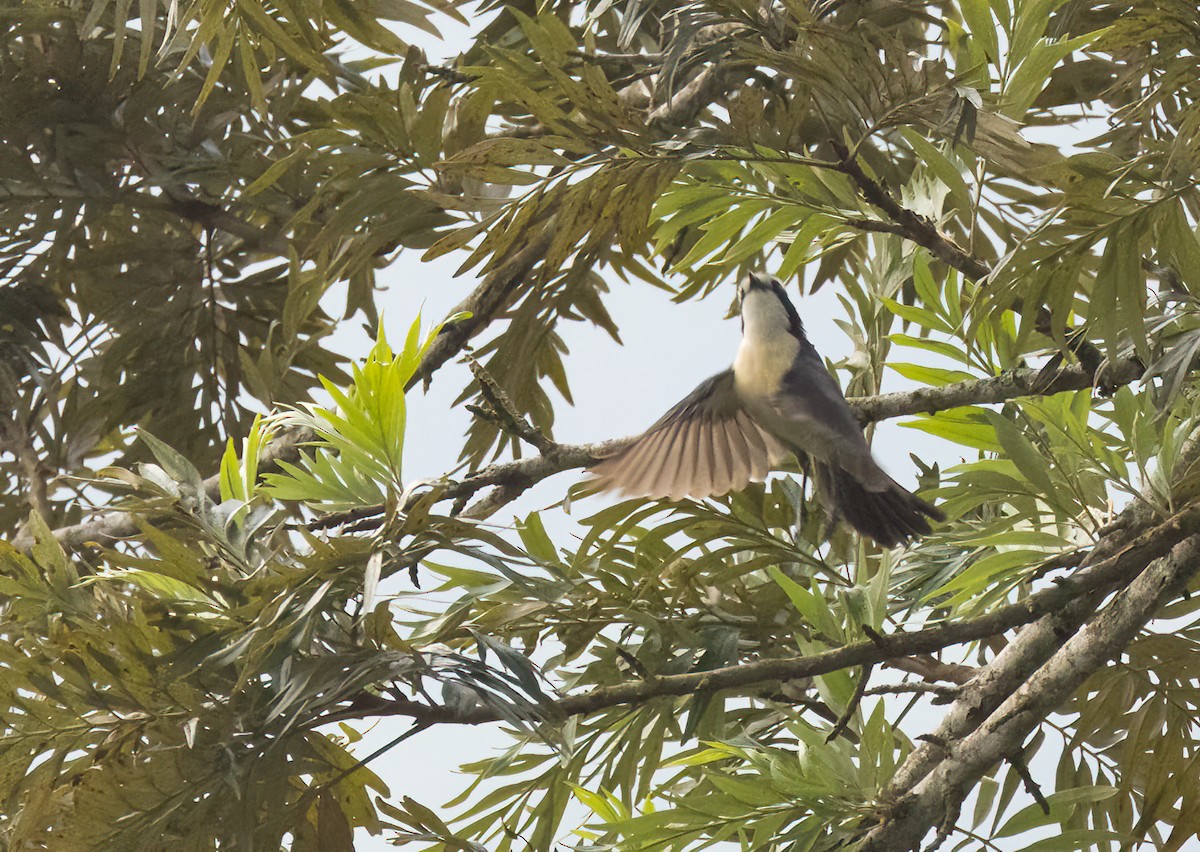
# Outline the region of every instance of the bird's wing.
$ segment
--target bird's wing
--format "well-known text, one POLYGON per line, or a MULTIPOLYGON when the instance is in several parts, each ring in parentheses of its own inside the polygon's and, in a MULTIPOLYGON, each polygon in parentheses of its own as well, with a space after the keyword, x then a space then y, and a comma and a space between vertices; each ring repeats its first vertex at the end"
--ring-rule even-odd
POLYGON ((802 354, 797 364, 786 376, 779 392, 771 401, 772 417, 765 423, 778 438, 794 450, 807 453, 820 461, 829 462, 847 471, 873 491, 889 487, 893 482, 875 463, 859 422, 850 408, 839 386, 816 353, 809 351, 802 354))
POLYGON ((591 469, 601 489, 617 489, 629 495, 662 498, 703 497, 722 494, 743 487, 751 481, 764 479, 772 466, 788 454, 783 445, 757 425, 741 406, 735 389, 732 370, 727 370, 705 381, 633 442, 615 455, 601 461, 591 469))

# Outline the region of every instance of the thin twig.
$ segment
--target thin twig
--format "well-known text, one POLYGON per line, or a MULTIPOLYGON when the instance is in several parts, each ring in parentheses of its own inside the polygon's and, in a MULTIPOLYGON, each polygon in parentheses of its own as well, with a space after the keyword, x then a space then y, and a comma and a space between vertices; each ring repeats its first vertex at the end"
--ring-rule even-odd
POLYGON ((873 663, 862 666, 862 671, 854 692, 845 709, 826 738, 827 743, 831 742, 839 736, 848 726, 859 706, 866 692, 868 682, 874 667, 873 663))
POLYGON ((920 693, 934 694, 940 697, 952 697, 957 695, 960 691, 959 687, 925 682, 910 682, 895 684, 886 684, 866 689, 863 695, 868 696, 891 694, 920 693))
POLYGON ((1007 756, 1007 760, 1022 780, 1026 791, 1031 795, 1047 816, 1051 813, 1051 806, 1033 777, 1022 753, 1017 751, 1007 756))
POLYGON ((479 386, 480 393, 494 417, 494 421, 504 431, 528 443, 544 454, 551 454, 559 446, 534 427, 515 407, 504 391, 486 369, 472 356, 468 355, 466 361, 479 386))
POLYGON ((918 675, 926 681, 946 681, 960 686, 970 681, 976 675, 976 669, 970 665, 946 663, 931 655, 924 655, 890 660, 887 665, 892 668, 918 675))

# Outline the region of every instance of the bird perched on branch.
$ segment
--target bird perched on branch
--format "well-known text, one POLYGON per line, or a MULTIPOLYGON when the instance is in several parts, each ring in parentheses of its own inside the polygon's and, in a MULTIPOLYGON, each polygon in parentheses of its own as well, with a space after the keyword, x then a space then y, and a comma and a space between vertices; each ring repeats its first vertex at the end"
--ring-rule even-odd
POLYGON ((743 337, 732 367, 706 380, 627 447, 591 467, 600 489, 617 489, 631 496, 674 499, 720 495, 763 478, 792 452, 813 476, 817 495, 834 515, 886 547, 930 532, 929 519, 944 520, 944 513, 899 485, 875 462, 860 426, 836 382, 806 336, 799 315, 778 280, 764 273, 752 273, 739 282, 738 291, 743 337))

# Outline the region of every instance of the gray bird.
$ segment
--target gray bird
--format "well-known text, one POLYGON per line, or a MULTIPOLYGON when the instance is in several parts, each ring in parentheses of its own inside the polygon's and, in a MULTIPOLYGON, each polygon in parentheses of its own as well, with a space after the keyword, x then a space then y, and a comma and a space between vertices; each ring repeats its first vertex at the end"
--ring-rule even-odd
POLYGON ((836 382, 806 336, 799 316, 777 278, 754 272, 739 281, 738 291, 743 337, 732 367, 706 380, 627 447, 591 467, 600 489, 617 489, 631 496, 674 499, 720 495, 762 479, 792 452, 811 473, 820 499, 857 531, 888 547, 930 531, 929 519, 944 520, 944 513, 899 485, 875 462, 860 426, 836 382))

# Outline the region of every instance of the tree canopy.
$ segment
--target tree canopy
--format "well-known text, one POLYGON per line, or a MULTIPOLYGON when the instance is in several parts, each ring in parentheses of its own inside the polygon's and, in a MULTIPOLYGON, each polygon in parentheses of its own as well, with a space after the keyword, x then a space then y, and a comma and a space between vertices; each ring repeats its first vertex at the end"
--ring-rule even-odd
POLYGON ((10 850, 349 850, 364 832, 428 849, 1069 849, 1182 848, 1200 832, 1200 652, 1197 353, 1200 275, 1200 18, 1185 0, 699 0, 488 0, 464 6, 445 0, 31 0, 7 6, 0 22, 0 840, 10 850), (865 427, 897 417, 963 457, 950 468, 918 458, 921 491, 950 517, 919 543, 884 551, 827 520, 798 469, 714 500, 617 502, 582 519, 580 536, 556 537, 545 510, 512 518, 511 504, 554 473, 583 469, 619 444, 569 445, 555 438, 555 411, 572 400, 563 327, 585 321, 620 339, 608 307, 611 282, 666 289, 675 300, 731 300, 734 280, 751 269, 770 269, 794 293, 836 289, 854 355, 832 366, 865 427), (382 717, 400 754, 435 725, 496 725, 512 747, 463 767, 475 778, 454 803, 425 802, 387 790, 359 741, 364 725, 382 717), (479 277, 454 314, 429 328, 390 319, 369 353, 337 352, 328 337, 348 320, 379 328, 377 278, 398 256, 448 256, 479 277), (421 483, 405 474, 406 401, 462 357, 471 365, 463 470, 421 483), (467 23, 473 43, 449 62, 433 61, 410 42, 467 23), (445 603, 406 607, 419 584, 445 603))

